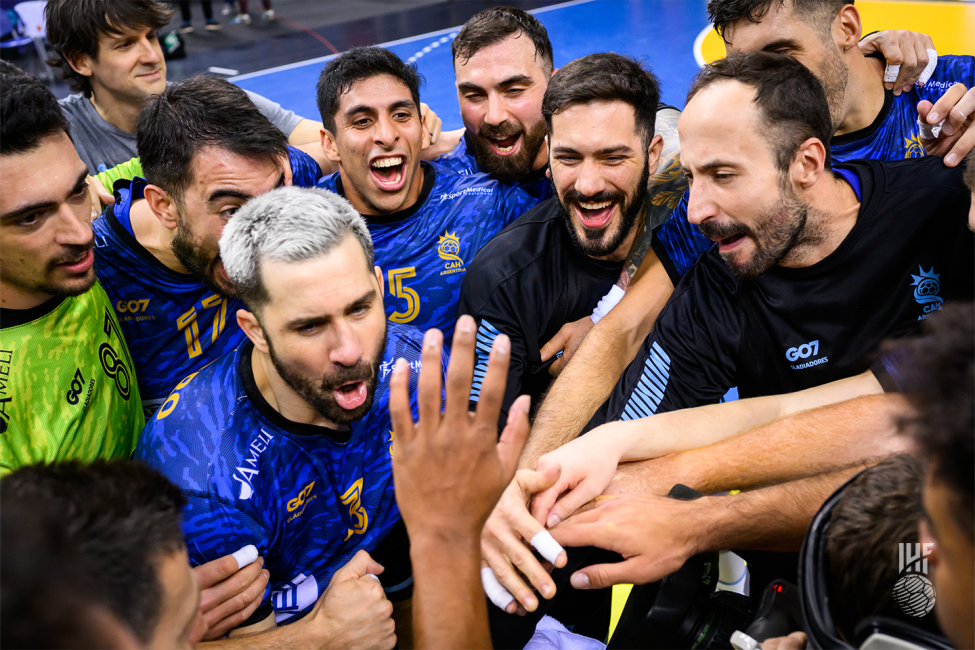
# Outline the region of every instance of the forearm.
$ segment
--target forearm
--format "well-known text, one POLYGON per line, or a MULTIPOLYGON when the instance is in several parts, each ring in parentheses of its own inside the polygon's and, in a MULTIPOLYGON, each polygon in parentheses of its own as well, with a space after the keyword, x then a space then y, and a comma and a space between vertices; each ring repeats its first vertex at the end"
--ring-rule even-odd
POLYGON ((703 523, 698 552, 730 549, 778 551, 798 551, 814 516, 825 501, 838 487, 864 467, 858 466, 766 488, 734 495, 703 498, 695 502, 699 507, 699 514, 703 523))
POLYGON ((895 393, 866 396, 797 413, 703 447, 683 451, 651 460, 621 465, 609 491, 666 494, 674 484, 681 483, 708 494, 735 489, 746 489, 790 481, 889 456, 907 450, 910 441, 898 433, 897 420, 904 410, 904 399, 895 393))
POLYGON ((461 648, 491 648, 491 643, 486 604, 480 580, 480 554, 478 533, 474 532, 462 540, 432 537, 428 539, 412 539, 410 552, 414 574, 413 605, 413 633, 417 649, 461 648))
POLYGON ((237 630, 230 632, 234 636, 213 641, 197 643, 196 648, 210 650, 267 650, 284 647, 297 649, 312 648, 320 648, 321 644, 315 644, 303 634, 301 620, 288 626, 276 627, 273 623, 268 627, 259 630, 260 624, 253 627, 255 631, 237 630))
POLYGON ((644 258, 644 269, 623 298, 588 334, 571 360, 551 387, 535 418, 533 428, 520 461, 520 467, 534 469, 539 457, 576 438, 598 409, 609 397, 613 388, 627 366, 635 356, 673 290, 673 286, 663 266, 652 252, 644 258))

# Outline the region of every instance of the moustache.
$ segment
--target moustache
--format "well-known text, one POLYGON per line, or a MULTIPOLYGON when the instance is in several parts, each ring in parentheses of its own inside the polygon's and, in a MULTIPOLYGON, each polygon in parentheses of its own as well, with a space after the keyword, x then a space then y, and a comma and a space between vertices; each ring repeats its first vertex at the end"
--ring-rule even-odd
POLYGON ((578 203, 582 202, 591 203, 597 203, 609 201, 615 202, 621 205, 625 202, 626 196, 622 191, 606 191, 600 192, 594 195, 585 195, 571 187, 565 193, 563 200, 566 203, 578 203))
POLYGON ((75 263, 80 262, 94 246, 94 236, 87 244, 79 245, 69 245, 62 247, 66 250, 49 263, 52 267, 57 265, 75 263))
POLYGON ((323 377, 322 382, 322 390, 330 392, 336 390, 341 386, 352 382, 367 381, 373 377, 373 368, 360 360, 353 366, 341 367, 336 371, 323 377))
POLYGON ((483 137, 498 139, 504 139, 516 135, 522 134, 525 130, 517 125, 509 123, 506 121, 496 126, 487 124, 483 124, 476 135, 483 137))
POLYGON ((699 225, 700 232, 707 238, 714 240, 720 240, 739 235, 750 236, 753 234, 751 229, 741 223, 733 222, 728 224, 718 223, 711 221, 705 221, 699 225))

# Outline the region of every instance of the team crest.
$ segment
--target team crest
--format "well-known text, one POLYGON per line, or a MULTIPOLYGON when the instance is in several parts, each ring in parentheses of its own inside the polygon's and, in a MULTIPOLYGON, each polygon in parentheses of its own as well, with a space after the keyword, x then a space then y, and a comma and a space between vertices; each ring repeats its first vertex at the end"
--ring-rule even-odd
POLYGON ((443 270, 439 275, 444 275, 462 272, 466 271, 463 259, 459 256, 460 248, 460 240, 456 233, 452 233, 445 231, 444 235, 439 237, 438 244, 438 256, 446 262, 443 270))
POLYGON ((910 274, 913 279, 914 294, 914 298, 919 305, 923 305, 923 310, 926 315, 918 318, 922 320, 932 313, 941 309, 943 302, 943 298, 938 295, 941 289, 940 282, 940 275, 933 272, 933 268, 926 272, 919 266, 919 275, 910 274))
POLYGON ((905 159, 925 157, 926 152, 918 134, 912 134, 911 138, 905 138, 905 159))

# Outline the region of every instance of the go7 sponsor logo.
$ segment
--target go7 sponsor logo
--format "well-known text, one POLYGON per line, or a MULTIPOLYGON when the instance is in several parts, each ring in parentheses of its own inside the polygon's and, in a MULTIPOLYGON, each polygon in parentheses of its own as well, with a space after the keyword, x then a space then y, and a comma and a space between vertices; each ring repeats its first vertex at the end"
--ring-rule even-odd
POLYGON ((801 358, 804 359, 818 355, 819 351, 819 341, 815 340, 796 347, 789 348, 786 352, 786 358, 790 361, 796 361, 801 358))

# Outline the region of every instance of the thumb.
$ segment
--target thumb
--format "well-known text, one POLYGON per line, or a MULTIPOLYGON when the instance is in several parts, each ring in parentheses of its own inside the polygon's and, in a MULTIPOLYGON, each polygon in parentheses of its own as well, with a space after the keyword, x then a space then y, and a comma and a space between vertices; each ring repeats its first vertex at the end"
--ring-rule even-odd
POLYGON ((545 362, 560 350, 563 350, 570 337, 568 328, 568 324, 562 326, 555 336, 544 345, 540 352, 541 361, 545 362))
POLYGON ((600 589, 618 584, 641 584, 646 581, 640 579, 637 566, 638 558, 634 557, 618 563, 593 565, 571 574, 570 583, 573 588, 581 590, 600 589))
POLYGON ((334 575, 333 582, 342 582, 361 578, 368 574, 377 575, 381 574, 384 569, 381 565, 374 561, 368 553, 364 550, 359 550, 353 558, 334 575))
POLYGON ((556 483, 561 473, 561 467, 556 463, 539 470, 524 470, 516 477, 525 492, 532 495, 547 489, 556 483))
POLYGON ((917 105, 917 111, 920 119, 925 122, 927 121, 927 116, 933 107, 933 105, 930 101, 926 100, 921 100, 917 105))
POLYGON ((556 501, 547 518, 546 527, 552 527, 571 516, 574 512, 600 495, 602 491, 587 477, 573 489, 556 501))

